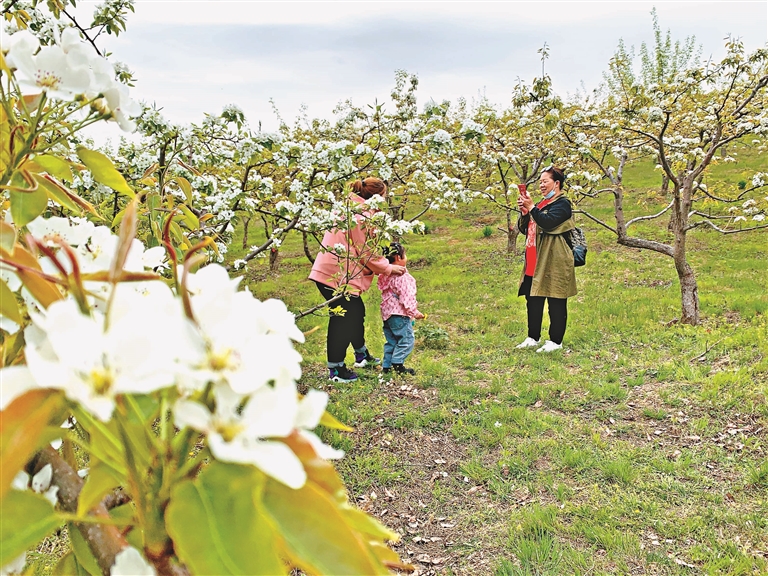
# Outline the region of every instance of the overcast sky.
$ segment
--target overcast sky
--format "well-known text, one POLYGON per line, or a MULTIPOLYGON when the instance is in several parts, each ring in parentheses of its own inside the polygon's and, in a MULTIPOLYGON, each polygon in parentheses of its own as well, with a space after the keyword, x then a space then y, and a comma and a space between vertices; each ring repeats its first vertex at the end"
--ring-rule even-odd
POLYGON ((125 62, 136 74, 134 97, 160 105, 166 117, 175 122, 198 122, 205 112, 217 113, 229 102, 242 107, 253 128, 261 121, 265 131, 278 127, 268 99, 272 98, 285 121, 293 121, 302 103, 308 105, 308 116, 330 118, 337 102, 350 98, 358 105, 387 100, 397 68, 419 75, 419 106, 431 97, 438 101, 464 96, 469 100, 483 92, 491 101, 505 105, 518 77, 528 81, 542 72, 538 51, 546 41, 551 52, 545 67, 560 95, 597 87, 620 38, 629 46, 653 41, 651 10, 656 5, 662 30, 670 29, 677 40, 694 34, 705 55, 718 59, 724 54, 723 39, 728 34, 739 36, 750 51, 765 45, 768 38, 768 1, 757 1, 555 2, 300 2, 136 0, 136 13, 129 17, 127 32, 105 43, 113 58, 125 62))

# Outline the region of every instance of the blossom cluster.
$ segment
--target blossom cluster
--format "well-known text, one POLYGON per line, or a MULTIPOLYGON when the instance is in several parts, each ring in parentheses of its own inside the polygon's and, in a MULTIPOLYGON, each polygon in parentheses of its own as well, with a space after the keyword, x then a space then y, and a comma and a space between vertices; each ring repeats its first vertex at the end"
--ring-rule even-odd
MULTIPOLYGON (((152 394, 161 391, 176 399, 172 414, 177 427, 193 429, 205 435, 212 455, 219 460, 253 465, 292 488, 300 488, 307 478, 299 458, 280 439, 296 433, 305 438, 323 458, 339 458, 341 453, 324 444, 310 431, 318 424, 327 404, 327 394, 313 391, 300 400, 294 383, 301 376, 301 356, 292 345, 305 339, 284 303, 278 300, 259 301, 247 290, 238 290, 239 279, 231 279, 224 268, 213 263, 194 273, 178 270, 187 304, 162 279, 112 284, 101 282, 110 290, 105 299, 88 281, 86 305, 71 295, 47 306, 28 307, 31 323, 24 331, 26 364, 0 368, 5 403, 31 389, 60 389, 69 400, 102 422, 111 421, 120 397, 127 394, 152 394)), ((42 234, 42 243, 64 238, 73 243, 79 270, 108 269, 118 247, 118 238, 82 221, 68 227, 58 219, 32 223, 30 229, 42 234)), ((129 252, 127 270, 161 262, 152 249, 145 251, 136 239, 129 252)))
POLYGON ((109 61, 95 53, 81 39, 75 28, 65 28, 60 35, 56 34, 56 43, 41 47, 39 39, 27 30, 22 30, 4 38, 0 47, 23 95, 38 95, 44 92, 48 98, 64 101, 73 101, 81 96, 90 102, 93 109, 119 124, 120 128, 128 132, 134 131, 137 124, 130 118, 142 112, 140 106, 130 98, 127 86, 117 81, 115 67, 109 61))

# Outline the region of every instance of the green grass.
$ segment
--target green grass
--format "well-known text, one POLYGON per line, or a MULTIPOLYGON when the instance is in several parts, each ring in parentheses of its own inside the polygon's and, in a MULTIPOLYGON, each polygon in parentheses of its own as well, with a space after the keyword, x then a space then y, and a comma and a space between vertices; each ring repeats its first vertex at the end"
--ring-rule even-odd
MULTIPOLYGON (((697 273, 703 323, 695 327, 668 323, 679 316, 679 287, 671 260, 655 254, 618 247, 610 234, 584 221, 590 241, 589 264, 578 272, 579 295, 570 301, 565 354, 543 357, 513 350, 525 331, 524 304, 515 296, 521 261, 504 253, 504 237, 479 238, 495 215, 479 203, 456 214, 432 218, 430 235, 407 239, 412 273, 418 279, 420 307, 430 314, 411 363, 420 371, 414 380, 421 397, 403 400, 393 388, 383 388, 371 374, 363 377, 364 384, 334 390, 331 410, 358 427, 344 445, 350 458, 341 466, 352 495, 386 488, 402 498, 386 506, 414 510, 414 516, 449 516, 483 524, 481 547, 494 561, 478 565, 476 548, 458 545, 474 536, 469 532, 454 534, 456 541, 441 552, 451 558, 444 574, 577 574, 581 573, 756 574, 768 572, 767 485, 768 302, 764 272, 768 250, 764 234, 725 237, 706 231, 691 233, 689 259, 697 273), (447 444, 455 459, 447 478, 432 479, 435 457, 447 444), (369 442, 370 435, 391 434, 390 444, 369 442), (380 417, 364 423, 362 417, 373 405, 380 417), (474 498, 465 497, 469 486, 480 486, 474 498), (432 345, 438 330, 442 332, 440 346, 432 345), (441 450, 430 450, 434 438, 441 450), (413 443, 424 443, 413 455, 413 443)), ((256 294, 293 297, 296 311, 317 301, 309 285, 304 298, 296 292, 309 265, 299 257, 285 261, 297 267, 251 287, 256 294)), ((322 318, 306 321, 301 327, 322 326, 302 349, 309 366, 323 366, 322 318)), ((368 340, 375 351, 382 345, 376 319, 378 295, 375 289, 368 294, 368 340)), ((662 222, 643 224, 640 233, 664 240, 668 234, 662 222)), ((397 517, 389 525, 404 532, 406 548, 419 550, 419 543, 397 517)), ((640 193, 656 184, 642 179, 641 168, 626 178, 640 193)), ((327 388, 316 367, 306 385, 327 388)), ((627 207, 630 217, 654 209, 638 204, 627 207)), ((739 176, 730 163, 718 167, 725 177, 739 176)), ((610 210, 595 203, 589 210, 608 219, 610 210)))
MULTIPOLYGON (((768 249, 764 234, 725 237, 704 230, 690 234, 689 260, 698 274, 702 323, 693 327, 669 322, 680 315, 679 286, 670 258, 617 246, 609 233, 584 221, 590 244, 589 264, 577 272, 579 294, 569 301, 569 323, 563 354, 543 355, 513 349, 525 336, 525 305, 516 295, 521 257, 505 254, 505 238, 482 231, 501 222, 487 206, 477 203, 454 214, 429 216, 431 234, 406 238, 411 272, 418 280, 420 307, 430 318, 417 326, 417 348, 409 361, 418 371, 416 378, 380 382, 375 371, 364 371, 359 383, 329 386, 324 375, 324 317, 309 317, 298 322, 303 331, 319 327, 301 348, 306 363, 302 384, 331 392, 330 411, 356 428, 354 433, 323 432, 324 438, 348 452, 339 466, 353 498, 404 536, 396 551, 418 564, 418 556, 443 557, 439 565, 425 564, 441 574, 768 574, 768 326, 765 272, 768 249), (386 489, 395 497, 381 500, 386 489)), ((251 267, 246 278, 257 297, 282 297, 293 311, 307 308, 320 301, 314 285, 305 280, 311 266, 291 240, 284 245, 280 272, 271 275, 263 262, 251 267)), ((375 287, 366 295, 368 347, 378 353, 383 343, 378 316, 379 294, 375 287)), ((663 222, 642 224, 641 233, 664 239, 668 233, 663 222)), ((633 203, 626 208, 629 215, 653 210, 633 203)), ((595 203, 590 210, 608 219, 610 210, 595 203)), ((642 189, 641 171, 627 173, 642 189)))
MULTIPOLYGON (((418 344, 408 363, 418 370, 415 378, 380 381, 376 370, 364 370, 358 383, 330 386, 325 371, 325 318, 318 314, 298 321, 308 340, 298 348, 305 359, 300 388, 314 387, 330 393, 329 411, 356 429, 351 433, 322 430, 322 438, 348 453, 338 466, 353 500, 403 536, 395 548, 402 558, 443 575, 680 574, 768 574, 768 293, 765 274, 768 250, 765 233, 725 237, 705 229, 689 234, 689 257, 698 279, 702 321, 698 327, 669 322, 680 316, 679 286, 671 259, 656 254, 617 246, 610 232, 582 219, 589 243, 588 265, 577 272, 579 295, 569 300, 569 323, 562 354, 544 355, 513 348, 525 337, 525 304, 516 296, 522 257, 506 254, 506 237, 483 232, 503 224, 500 215, 479 202, 456 213, 428 215, 429 235, 406 237, 410 271, 417 278, 420 309, 430 316, 417 324, 418 344)), ((306 279, 311 267, 293 236, 282 247, 278 273, 271 273, 264 259, 249 265, 244 281, 259 298, 279 297, 295 312, 321 302, 316 286, 306 279)), ((630 166, 625 177, 633 198, 626 207, 627 217, 650 213, 666 203, 647 191, 659 186, 651 165, 630 166)), ((366 293, 368 346, 376 354, 383 350, 378 289, 366 293)), ((727 183, 765 160, 746 156, 740 164, 721 164, 714 172, 727 183)), ((638 234, 668 241, 666 221, 641 223, 638 234)), ((588 210, 607 221, 611 207, 592 201, 588 210)), ((242 256, 236 239, 228 257, 242 256)))

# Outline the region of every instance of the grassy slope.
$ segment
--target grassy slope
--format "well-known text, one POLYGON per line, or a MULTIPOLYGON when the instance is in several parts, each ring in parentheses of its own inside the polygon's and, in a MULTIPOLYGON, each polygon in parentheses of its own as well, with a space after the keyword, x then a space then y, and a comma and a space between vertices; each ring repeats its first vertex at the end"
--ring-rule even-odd
MULTIPOLYGON (((324 376, 324 318, 302 318, 301 329, 319 328, 300 349, 306 361, 301 385, 328 390, 333 414, 357 428, 353 434, 326 433, 325 438, 348 452, 339 465, 354 499, 404 536, 397 550, 427 574, 768 574, 768 355, 765 233, 726 237, 700 230, 690 236, 690 260, 698 275, 703 323, 695 328, 669 322, 679 316, 679 286, 670 260, 652 253, 618 247, 608 232, 584 221, 590 247, 587 267, 578 270, 579 295, 570 301, 565 353, 545 356, 513 349, 525 335, 525 304, 516 294, 522 260, 504 253, 505 240, 498 234, 483 239, 482 227, 501 225, 501 217, 479 203, 455 215, 432 216, 433 234, 408 239, 410 270, 418 280, 420 308, 430 316, 422 326, 444 329, 451 337, 446 349, 431 348, 421 339, 410 361, 419 373, 409 380, 381 381, 376 371, 364 371, 361 380, 351 385, 329 385, 324 376)), ((279 275, 270 275, 263 260, 248 271, 248 284, 258 297, 282 297, 293 311, 304 309, 320 301, 314 285, 305 280, 310 266, 295 243, 285 244, 279 275)), ((383 349, 376 288, 365 296, 368 309, 367 338, 374 353, 383 349)), ((642 190, 656 181, 648 166, 635 166, 627 172, 627 187, 642 190)), ((739 181, 744 165, 718 166, 718 178, 739 181)), ((652 213, 656 202, 644 191, 639 197, 651 206, 630 205, 630 213, 652 213)), ((641 231, 658 239, 667 235, 663 223, 649 223, 641 231)), ((608 210, 595 204, 589 208, 609 219, 608 210)))

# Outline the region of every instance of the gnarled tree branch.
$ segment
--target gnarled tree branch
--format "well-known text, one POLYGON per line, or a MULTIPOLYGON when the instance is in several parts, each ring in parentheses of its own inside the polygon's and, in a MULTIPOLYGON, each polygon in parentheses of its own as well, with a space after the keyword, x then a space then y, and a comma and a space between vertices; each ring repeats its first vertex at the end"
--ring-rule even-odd
POLYGON ((664 209, 657 213, 652 215, 643 216, 637 217, 632 219, 627 222, 626 227, 627 228, 634 223, 641 221, 647 220, 651 220, 657 218, 661 216, 669 210, 674 204, 674 200, 668 204, 664 209))

